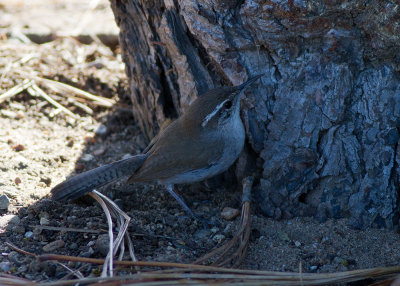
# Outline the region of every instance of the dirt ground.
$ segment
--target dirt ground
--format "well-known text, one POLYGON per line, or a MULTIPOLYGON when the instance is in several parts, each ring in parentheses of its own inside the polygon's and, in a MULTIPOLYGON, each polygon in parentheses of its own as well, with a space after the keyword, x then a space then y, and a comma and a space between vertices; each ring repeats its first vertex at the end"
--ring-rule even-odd
MULTIPOLYGON (((65 277, 70 272, 59 264, 52 262, 37 262, 34 258, 19 254, 4 243, 8 242, 34 254, 53 253, 85 257, 104 258, 106 250, 102 242, 107 231, 105 216, 99 205, 89 198, 84 198, 69 204, 54 202, 48 198, 51 188, 69 176, 140 152, 147 146, 132 116, 123 64, 120 57, 118 47, 114 45, 118 33, 107 1, 48 1, 38 4, 28 1, 0 1, 0 18, 4 19, 0 32, 0 95, 29 78, 38 87, 75 114, 75 118, 51 104, 38 93, 27 89, 9 98, 0 104, 0 207, 0 273, 7 273, 35 281, 53 281, 65 277), (65 91, 55 92, 43 78, 59 81, 115 102, 112 107, 98 106, 92 101, 65 91), (97 21, 107 28, 98 29, 97 21), (29 20, 25 15, 28 9, 31 13, 29 20)), ((213 248, 229 240, 234 234, 240 218, 229 221, 220 216, 224 207, 240 209, 240 188, 207 188, 202 184, 180 187, 181 194, 194 212, 215 224, 206 228, 186 215, 178 203, 161 187, 154 185, 127 185, 121 180, 100 190, 123 208, 132 218, 129 229, 133 239, 137 258, 145 261, 192 262, 213 248)), ((333 272, 400 264, 400 236, 397 231, 380 229, 356 230, 349 228, 345 219, 320 223, 310 218, 276 221, 263 217, 253 209, 253 221, 248 254, 241 268, 281 271, 306 272, 333 272)), ((66 263, 70 269, 79 269, 84 276, 99 276, 99 265, 66 263)))

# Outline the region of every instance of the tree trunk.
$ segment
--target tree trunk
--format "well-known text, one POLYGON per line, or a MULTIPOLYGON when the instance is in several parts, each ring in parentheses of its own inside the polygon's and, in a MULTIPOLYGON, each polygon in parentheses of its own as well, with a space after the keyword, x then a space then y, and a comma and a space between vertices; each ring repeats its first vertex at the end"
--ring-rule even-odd
POLYGON ((250 0, 242 1, 174 0, 156 1, 134 0, 110 0, 120 32, 121 49, 130 83, 135 116, 149 140, 154 136, 165 119, 177 117, 196 96, 215 86, 240 84, 253 74, 266 73, 260 82, 252 87, 242 102, 242 118, 245 124, 247 137, 247 148, 241 160, 253 158, 261 176, 255 192, 256 200, 264 214, 278 219, 296 216, 313 216, 320 219, 348 217, 354 227, 394 227, 399 225, 399 191, 400 61, 400 8, 396 1, 309 1, 278 0, 272 1, 250 0))

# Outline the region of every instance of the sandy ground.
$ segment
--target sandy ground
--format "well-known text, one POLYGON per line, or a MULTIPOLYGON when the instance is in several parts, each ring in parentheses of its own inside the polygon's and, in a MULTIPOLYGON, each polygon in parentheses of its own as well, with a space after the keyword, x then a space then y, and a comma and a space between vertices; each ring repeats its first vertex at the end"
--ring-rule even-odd
MULTIPOLYGON (((69 273, 66 269, 52 262, 39 263, 33 258, 16 253, 3 242, 10 242, 25 250, 38 254, 49 252, 76 256, 102 258, 107 251, 102 243, 107 226, 102 210, 92 199, 84 198, 69 204, 56 203, 46 197, 55 185, 71 175, 141 152, 147 145, 132 117, 124 69, 117 47, 94 40, 90 43, 79 41, 79 35, 90 36, 103 34, 104 38, 116 38, 118 32, 107 1, 42 1, 38 4, 30 1, 0 1, 0 16, 3 20, 0 33, 0 95, 31 77, 37 86, 75 114, 76 118, 56 108, 40 96, 34 96, 26 90, 0 103, 0 197, 0 201, 9 199, 8 207, 0 210, 0 272, 38 281, 58 280, 69 273), (116 103, 110 108, 95 105, 92 101, 80 99, 68 92, 55 92, 39 78, 53 79, 109 99, 116 103), (50 34, 53 40, 42 44, 31 42, 50 34)), ((161 187, 153 185, 126 185, 122 180, 102 188, 102 192, 116 201, 132 218, 130 229, 138 259, 152 261, 191 262, 215 247, 229 240, 234 234, 240 218, 229 221, 220 216, 224 207, 240 208, 240 190, 236 186, 207 188, 202 184, 180 187, 181 193, 194 212, 213 222, 213 226, 204 228, 202 224, 187 217, 181 207, 161 187)), ((253 222, 248 253, 241 268, 281 271, 333 272, 382 266, 398 265, 400 260, 400 236, 396 231, 379 229, 355 230, 348 227, 346 220, 331 220, 322 224, 310 218, 276 221, 263 217, 253 210, 253 222)), ((78 263, 68 263, 69 268, 78 269, 86 276, 98 275, 100 266, 78 263)))

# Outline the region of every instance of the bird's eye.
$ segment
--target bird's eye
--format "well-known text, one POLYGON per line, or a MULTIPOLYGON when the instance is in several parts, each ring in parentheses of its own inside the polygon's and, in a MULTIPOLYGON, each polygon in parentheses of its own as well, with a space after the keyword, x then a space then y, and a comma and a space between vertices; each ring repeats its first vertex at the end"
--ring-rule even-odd
POLYGON ((226 109, 230 109, 232 106, 232 102, 233 101, 229 100, 224 103, 224 106, 226 109))

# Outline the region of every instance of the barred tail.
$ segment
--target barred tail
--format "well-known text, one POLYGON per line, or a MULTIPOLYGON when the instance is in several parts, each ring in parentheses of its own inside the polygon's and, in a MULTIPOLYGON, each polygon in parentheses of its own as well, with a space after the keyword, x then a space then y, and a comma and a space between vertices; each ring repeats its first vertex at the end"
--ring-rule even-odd
POLYGON ((60 201, 75 199, 95 189, 120 178, 127 175, 132 175, 144 162, 148 155, 143 155, 139 155, 111 163, 80 174, 57 185, 51 191, 53 200, 60 201))

